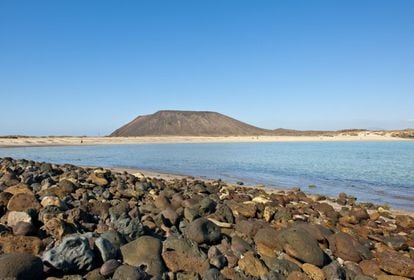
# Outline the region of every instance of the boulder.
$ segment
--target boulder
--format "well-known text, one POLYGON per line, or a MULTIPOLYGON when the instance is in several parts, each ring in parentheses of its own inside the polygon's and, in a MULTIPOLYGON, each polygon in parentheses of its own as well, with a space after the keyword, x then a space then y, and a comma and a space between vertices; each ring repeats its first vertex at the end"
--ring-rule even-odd
POLYGON ((0 255, 0 279, 16 279, 20 280, 43 279, 43 264, 41 259, 30 254, 24 253, 14 253, 8 254, 0 255))
POLYGON ((277 245, 275 241, 277 238, 278 233, 274 228, 270 227, 264 227, 258 231, 254 237, 255 245, 256 243, 257 250, 261 256, 276 257, 276 253, 277 245))
POLYGON ((126 265, 121 265, 116 269, 112 278, 112 280, 123 280, 127 279, 128 280, 144 280, 148 279, 147 275, 140 269, 132 266, 126 265))
POLYGON ((121 265, 118 261, 114 259, 110 259, 110 260, 104 262, 99 271, 101 275, 102 275, 106 277, 113 275, 117 268, 121 265))
POLYGON ((309 263, 315 265, 319 267, 323 266, 325 262, 325 257, 324 253, 320 248, 317 241, 305 230, 303 228, 292 226, 293 227, 286 228, 279 231, 276 240, 275 240, 277 248, 280 250, 284 250, 287 254, 303 262, 309 263))
POLYGON ((118 249, 109 241, 108 240, 101 237, 100 237, 95 240, 95 245, 99 252, 103 261, 105 262, 111 259, 116 259, 118 255, 118 249))
POLYGON ((242 271, 243 271, 248 275, 255 277, 262 277, 268 274, 270 272, 269 271, 266 266, 262 263, 262 261, 255 257, 254 253, 249 251, 239 260, 238 265, 242 271))
POLYGON ((17 211, 10 211, 7 215, 7 225, 10 227, 14 227, 17 223, 21 222, 32 223, 32 218, 27 212, 17 211))
POLYGON ((372 254, 368 248, 363 245, 357 240, 349 234, 343 232, 339 232, 330 236, 328 239, 329 243, 329 247, 334 255, 348 261, 358 262, 365 259, 372 259, 372 254))
POLYGON ((396 275, 410 278, 414 278, 414 260, 405 256, 400 253, 392 251, 384 251, 378 255, 378 259, 381 269, 389 273, 396 275))
POLYGON ((18 193, 14 195, 13 195, 9 201, 7 207, 8 211, 21 211, 25 212, 29 209, 34 209, 38 210, 42 207, 41 206, 40 204, 32 193, 18 193))
POLYGON ((92 268, 94 260, 94 254, 90 247, 88 239, 86 237, 79 235, 72 235, 64 238, 61 244, 43 253, 43 260, 45 264, 54 268, 62 271, 66 273, 73 273, 86 270, 90 270, 92 268))
POLYGON ((145 267, 144 271, 148 274, 152 276, 160 276, 165 270, 164 264, 161 255, 162 249, 162 245, 160 240, 156 238, 149 236, 143 236, 125 245, 120 248, 123 258, 125 264, 137 267, 145 267))
MULTIPOLYGON (((302 265, 302 270, 313 280, 325 280, 325 275, 323 271, 323 270, 312 264, 306 263, 302 265)), ((335 278, 327 278, 330 279, 337 279, 335 278)))
POLYGON ((170 271, 175 272, 181 271, 190 272, 196 272, 200 274, 200 275, 204 275, 210 266, 206 254, 199 250, 197 244, 193 241, 187 239, 170 236, 165 240, 163 244, 163 248, 162 257, 166 265, 170 271))
POLYGON ((38 255, 43 249, 43 244, 41 240, 37 237, 29 236, 14 236, 8 235, 10 236, 0 236, 0 245, 4 253, 28 253, 34 255, 38 255))
POLYGON ((205 218, 198 218, 192 222, 188 225, 185 231, 186 236, 190 239, 193 240, 199 244, 205 243, 208 244, 212 244, 218 242, 221 238, 221 230, 217 225, 205 218))

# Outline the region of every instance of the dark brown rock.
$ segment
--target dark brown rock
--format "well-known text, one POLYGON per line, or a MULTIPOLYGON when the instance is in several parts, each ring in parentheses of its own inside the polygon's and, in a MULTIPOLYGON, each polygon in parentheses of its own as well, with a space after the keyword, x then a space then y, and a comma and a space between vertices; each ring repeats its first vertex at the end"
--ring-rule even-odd
POLYGON ((185 235, 190 239, 200 244, 204 243, 209 244, 217 243, 221 238, 221 229, 217 225, 205 218, 198 218, 192 222, 188 225, 185 231, 185 235))
POLYGON ((0 255, 0 279, 16 279, 20 280, 43 279, 43 264, 41 259, 30 254, 24 253, 15 253, 9 254, 0 255))
POLYGON ((364 275, 370 276, 375 278, 381 275, 385 274, 381 269, 379 265, 376 261, 372 260, 363 260, 358 264, 364 275))
POLYGON ((255 277, 262 277, 268 274, 270 272, 269 271, 265 265, 257 258, 255 256, 253 252, 248 252, 239 260, 238 264, 241 270, 245 272, 248 275, 255 277))
POLYGON ((280 230, 275 241, 279 250, 284 250, 288 254, 293 257, 305 262, 321 267, 325 264, 325 256, 323 252, 320 248, 317 241, 305 230, 302 228, 293 226, 293 227, 288 228, 280 230))
POLYGON ((414 260, 405 256, 401 253, 389 251, 384 251, 378 255, 378 259, 381 269, 389 273, 396 275, 410 278, 414 278, 414 260))
POLYGON ((104 263, 101 267, 100 270, 100 274, 107 277, 113 275, 117 268, 121 265, 117 260, 112 259, 105 262, 104 263))
POLYGON ((162 245, 160 240, 156 238, 149 236, 142 236, 135 240, 122 246, 120 249, 123 257, 124 263, 132 266, 139 267, 145 267, 145 272, 152 276, 160 276, 165 270, 163 261, 161 257, 162 245))
POLYGON ((232 210, 234 216, 242 215, 243 216, 247 218, 254 218, 256 215, 257 209, 256 204, 252 202, 250 203, 239 203, 232 200, 228 201, 226 201, 226 205, 232 210))
POLYGON ((275 241, 277 238, 278 232, 274 229, 270 227, 264 227, 257 232, 254 238, 254 242, 255 242, 258 253, 262 256, 275 257, 276 253, 277 245, 275 241))
POLYGON ((207 257, 203 252, 198 249, 197 243, 191 241, 183 238, 179 238, 171 236, 166 239, 163 244, 163 249, 162 256, 165 263, 168 269, 173 272, 183 271, 188 272, 196 272, 203 276, 210 266, 207 257))
POLYGON ((368 248, 364 246, 357 240, 353 237, 348 234, 343 232, 340 232, 333 235, 328 238, 329 246, 331 250, 334 255, 348 261, 358 262, 364 259, 372 259, 372 254, 368 248))

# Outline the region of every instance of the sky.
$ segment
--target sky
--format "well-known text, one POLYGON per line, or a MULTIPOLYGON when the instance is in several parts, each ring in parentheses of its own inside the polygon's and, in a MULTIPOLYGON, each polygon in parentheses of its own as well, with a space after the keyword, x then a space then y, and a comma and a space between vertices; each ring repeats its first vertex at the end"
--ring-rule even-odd
POLYGON ((34 1, 0 0, 0 135, 106 135, 139 115, 150 114, 160 110, 201 110, 216 111, 257 126, 267 128, 320 129, 326 130, 352 128, 395 129, 414 127, 414 1, 350 0, 324 1, 312 0, 272 1, 218 0, 135 1, 69 0, 34 1))

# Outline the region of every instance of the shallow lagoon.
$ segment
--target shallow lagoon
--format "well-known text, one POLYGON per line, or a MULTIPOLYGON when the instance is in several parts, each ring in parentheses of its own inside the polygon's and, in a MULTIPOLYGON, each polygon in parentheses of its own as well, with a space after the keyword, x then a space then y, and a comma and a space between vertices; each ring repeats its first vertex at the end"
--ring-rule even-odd
POLYGON ((66 163, 110 167, 124 167, 178 174, 218 178, 232 182, 241 181, 252 184, 263 184, 271 186, 286 188, 298 186, 307 192, 336 196, 341 191, 355 196, 361 201, 368 201, 376 203, 387 203, 398 208, 414 210, 414 142, 408 141, 392 142, 289 142, 267 143, 214 143, 192 144, 153 144, 119 145, 75 146, 7 148, 0 149, 0 157, 22 158, 57 163, 66 163), (310 189, 308 185, 317 185, 310 189))

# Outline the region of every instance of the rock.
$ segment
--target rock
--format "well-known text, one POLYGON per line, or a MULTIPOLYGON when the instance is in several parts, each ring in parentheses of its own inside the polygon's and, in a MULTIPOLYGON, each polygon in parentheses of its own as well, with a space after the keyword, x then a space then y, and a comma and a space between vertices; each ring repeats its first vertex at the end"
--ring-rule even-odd
POLYGON ((106 277, 113 275, 117 268, 121 265, 118 261, 114 259, 106 260, 99 270, 100 274, 106 277))
POLYGON ((297 224, 296 226, 304 229, 315 239, 320 242, 323 242, 328 239, 328 237, 332 235, 333 234, 332 231, 325 227, 321 225, 315 224, 303 223, 299 223, 301 224, 297 224))
POLYGON ((272 271, 274 271, 286 277, 292 272, 297 271, 301 272, 301 268, 296 264, 287 260, 274 258, 268 257, 262 257, 263 260, 267 267, 272 271))
POLYGON ((379 276, 380 275, 385 274, 381 269, 375 260, 362 260, 359 264, 359 266, 363 273, 364 274, 368 276, 375 277, 375 278, 379 276))
POLYGON ((355 217, 355 218, 359 224, 361 221, 369 219, 370 217, 366 209, 364 208, 354 208, 350 211, 349 215, 355 217))
POLYGON ((274 229, 270 227, 264 227, 258 231, 254 237, 254 241, 256 245, 258 253, 262 256, 275 257, 276 257, 276 253, 277 245, 275 241, 277 238, 278 232, 274 229))
POLYGON ((66 179, 62 179, 58 184, 59 188, 65 192, 65 193, 69 194, 73 193, 76 190, 77 186, 71 181, 66 179))
POLYGON ((409 278, 399 276, 391 275, 381 275, 376 279, 379 280, 409 280, 409 278))
POLYGON ((125 245, 120 248, 123 258, 125 264, 137 267, 145 267, 145 272, 150 275, 155 276, 160 276, 165 270, 162 258, 161 257, 162 245, 160 240, 156 238, 149 236, 143 236, 125 245))
POLYGON ((200 275, 204 275, 210 266, 206 254, 199 250, 197 243, 190 240, 170 236, 165 240, 163 244, 163 248, 162 257, 168 269, 173 272, 183 271, 188 272, 196 272, 200 274, 200 275))
POLYGON ((179 272, 177 273, 176 274, 176 280, 199 280, 200 278, 198 273, 194 272, 179 272))
POLYGON ((13 194, 6 192, 0 192, 0 209, 6 208, 8 203, 10 199, 13 195, 13 194))
POLYGON ((112 278, 114 280, 144 280, 148 279, 146 273, 141 270, 138 268, 127 265, 120 265, 116 270, 112 278))
POLYGON ((7 223, 9 227, 14 227, 17 223, 22 222, 28 223, 32 223, 32 218, 28 213, 19 211, 12 211, 7 214, 7 223))
POLYGON ((98 268, 96 269, 95 269, 89 272, 85 275, 83 279, 88 280, 104 280, 107 278, 102 275, 101 276, 100 269, 98 268))
MULTIPOLYGON (((325 280, 325 275, 323 271, 321 269, 314 265, 312 264, 306 263, 302 265, 302 270, 313 280, 325 280)), ((327 278, 330 279, 337 279, 335 278, 327 278)))
POLYGON ((288 275, 287 280, 311 280, 306 274, 301 272, 295 271, 293 272, 292 272, 288 275))
POLYGON ((112 245, 114 247, 118 250, 119 250, 122 245, 126 244, 126 241, 122 235, 118 232, 114 230, 110 230, 102 233, 100 237, 109 241, 112 245))
POLYGON ((258 231, 259 229, 263 227, 263 223, 261 226, 258 221, 248 220, 241 220, 237 219, 236 221, 235 230, 245 236, 251 238, 253 238, 258 231))
POLYGON ((266 222, 270 222, 273 218, 276 212, 276 208, 271 206, 265 206, 263 214, 263 216, 266 222))
POLYGON ((113 246, 111 242, 106 239, 100 237, 95 240, 95 245, 98 250, 99 250, 102 260, 105 262, 111 259, 116 259, 118 255, 118 249, 114 246, 113 246))
POLYGON ((18 184, 17 185, 11 186, 4 190, 4 191, 13 195, 20 193, 26 193, 33 194, 33 193, 30 189, 27 184, 22 184, 18 184))
POLYGON ((155 197, 154 199, 154 203, 155 207, 156 207, 160 210, 164 210, 169 207, 170 207, 170 203, 167 197, 164 197, 166 196, 162 194, 160 195, 155 197))
POLYGON ((358 264, 353 262, 347 261, 346 262, 345 260, 343 269, 344 267, 347 276, 350 276, 347 278, 354 278, 355 276, 363 274, 362 270, 358 265, 358 264))
POLYGON ((395 236, 391 237, 388 237, 384 238, 383 242, 388 246, 393 249, 397 251, 402 250, 407 250, 409 246, 408 245, 406 242, 405 238, 401 236, 395 236))
POLYGON ((221 232, 220 228, 212 222, 205 218, 198 218, 192 222, 188 225, 185 231, 186 236, 190 239, 200 244, 204 243, 208 244, 212 244, 218 242, 221 238, 221 232))
POLYGON ((34 256, 30 254, 24 253, 14 253, 12 254, 6 254, 0 255, 0 279, 16 279, 20 280, 41 279, 43 278, 43 264, 40 258, 34 256))
POLYGON ((245 272, 248 275, 250 275, 254 277, 262 277, 268 274, 270 272, 267 268, 259 259, 255 257, 253 252, 248 252, 239 260, 238 264, 241 270, 245 272))
POLYGON ((295 226, 283 229, 278 232, 277 238, 275 241, 277 247, 281 250, 283 249, 287 254, 304 262, 312 264, 322 268, 325 262, 325 256, 323 252, 320 248, 317 241, 305 230, 299 227, 293 227, 295 226))
POLYGON ((108 181, 107 179, 103 177, 103 173, 102 175, 98 173, 92 172, 90 176, 89 175, 89 179, 92 183, 102 187, 108 185, 108 181))
POLYGON ((378 255, 378 259, 381 269, 389 273, 396 275, 410 278, 414 278, 414 260, 405 256, 401 253, 388 251, 384 251, 378 255))
POLYGON ((73 235, 64 238, 61 244, 43 253, 43 260, 45 264, 62 271, 66 273, 72 273, 91 269, 93 264, 94 258, 94 254, 89 245, 88 239, 83 236, 77 235, 73 235))
POLYGON ((33 194, 29 193, 18 193, 14 195, 13 195, 9 201, 7 207, 8 211, 17 211, 24 212, 28 210, 29 209, 34 209, 39 210, 41 207, 40 203, 37 200, 33 194))
POLYGON ((203 279, 208 280, 224 280, 224 278, 221 274, 219 270, 215 268, 210 268, 203 277, 203 279))
POLYGON ((73 225, 69 224, 65 221, 59 218, 54 217, 46 221, 45 222, 43 228, 47 234, 48 234, 59 240, 65 235, 77 232, 73 225))
POLYGON ((41 240, 37 237, 27 236, 0 236, 0 246, 4 253, 28 253, 34 255, 38 255, 43 249, 43 244, 41 240))
POLYGON ((120 218, 117 223, 116 225, 118 230, 127 240, 128 241, 132 241, 145 234, 144 228, 139 218, 132 218, 134 219, 126 218, 120 218))
POLYGON ((166 209, 161 212, 161 214, 164 219, 164 220, 169 221, 165 223, 169 225, 169 226, 176 225, 178 220, 179 220, 179 216, 175 211, 175 210, 170 207, 167 207, 166 209))
POLYGON ((327 280, 328 279, 343 279, 345 280, 347 275, 343 267, 341 267, 337 261, 333 261, 328 265, 324 267, 323 268, 322 270, 327 280))
POLYGON ((243 216, 247 218, 252 218, 256 216, 257 209, 255 203, 238 203, 232 200, 228 200, 230 201, 226 201, 226 205, 232 210, 234 216, 242 215, 243 216))
POLYGON ((55 196, 45 196, 41 201, 41 205, 44 207, 51 206, 55 206, 61 208, 62 206, 62 204, 59 198, 55 196))
POLYGON ((358 275, 356 276, 355 276, 354 280, 375 280, 375 279, 368 276, 362 275, 358 275))
POLYGON ((18 222, 13 228, 13 234, 16 235, 20 236, 24 236, 32 234, 35 230, 34 226, 30 223, 24 222, 20 221, 22 222, 18 222))
POLYGON ((410 216, 406 215, 397 215, 396 218, 396 224, 404 228, 410 229, 414 229, 414 218, 410 216))
POLYGON ((197 218, 199 218, 199 214, 197 209, 193 208, 188 208, 188 207, 184 209, 184 215, 185 219, 186 219, 190 222, 194 221, 197 218))
POLYGON ((368 248, 364 246, 360 243, 354 238, 348 234, 343 232, 340 232, 332 235, 328 238, 329 243, 329 247, 332 252, 335 256, 342 258, 340 259, 356 262, 366 259, 372 259, 372 254, 368 248))

